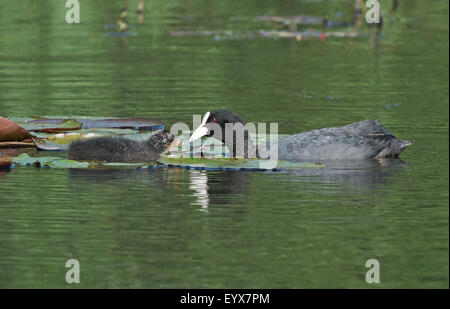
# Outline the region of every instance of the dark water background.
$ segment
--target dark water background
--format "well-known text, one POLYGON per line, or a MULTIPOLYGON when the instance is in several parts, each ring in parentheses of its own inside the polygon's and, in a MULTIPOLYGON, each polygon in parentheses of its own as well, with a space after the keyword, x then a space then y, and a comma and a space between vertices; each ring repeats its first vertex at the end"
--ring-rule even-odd
MULTIPOLYGON (((382 38, 376 46, 367 38, 318 40, 258 39, 215 40, 211 37, 170 37, 170 30, 223 30, 244 31, 268 29, 268 25, 255 22, 255 16, 304 14, 346 20, 351 20, 353 1, 199 1, 145 1, 144 24, 138 24, 135 11, 138 0, 130 0, 129 17, 131 37, 117 37, 105 25, 116 23, 123 1, 81 1, 81 25, 66 25, 64 1, 0 0, 0 116, 11 117, 42 115, 135 117, 146 116, 162 119, 168 127, 175 122, 192 123, 192 115, 219 108, 232 110, 251 122, 278 122, 280 134, 345 124, 367 118, 377 118, 398 137, 416 141, 402 156, 402 161, 344 164, 318 171, 309 170, 287 173, 179 171, 107 171, 16 168, 10 172, 0 172, 0 287, 65 287, 65 260, 76 257, 81 263, 81 287, 178 288, 373 288, 364 281, 366 259, 377 258, 381 265, 381 288, 449 288, 449 174, 448 1, 403 0, 392 22, 385 22, 382 38)), ((382 11, 390 10, 390 1, 382 1, 382 11)))

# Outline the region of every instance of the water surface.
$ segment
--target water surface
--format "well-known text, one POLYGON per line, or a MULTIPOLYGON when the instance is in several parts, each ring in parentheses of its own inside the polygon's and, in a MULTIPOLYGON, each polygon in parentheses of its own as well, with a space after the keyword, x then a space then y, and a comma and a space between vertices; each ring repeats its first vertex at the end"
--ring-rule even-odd
MULTIPOLYGON (((386 23, 379 43, 375 45, 367 38, 294 41, 286 39, 215 40, 211 37, 170 37, 169 30, 222 30, 245 31, 265 29, 269 26, 255 22, 257 15, 286 15, 301 14, 351 18, 352 1, 178 1, 146 1, 143 24, 139 24, 134 11, 138 1, 131 0, 129 12, 130 36, 111 36, 123 1, 82 1, 80 25, 67 25, 64 19, 66 8, 58 1, 0 1, 0 115, 10 117, 45 115, 59 116, 154 117, 163 120, 168 127, 175 122, 192 123, 192 115, 219 108, 232 110, 251 122, 279 122, 279 132, 285 134, 344 124, 364 119, 378 119, 398 137, 416 141, 402 155, 402 160, 333 164, 324 169, 293 172, 232 172, 179 170, 151 171, 136 170, 108 171, 17 168, 0 174, 0 287, 65 288, 66 259, 77 258, 81 265, 81 288, 373 288, 365 280, 365 262, 374 257, 381 262, 381 288, 448 288, 449 242, 448 148, 449 95, 448 88, 448 1, 402 1, 394 20, 386 23)), ((390 1, 383 1, 384 11, 389 9, 390 1)))

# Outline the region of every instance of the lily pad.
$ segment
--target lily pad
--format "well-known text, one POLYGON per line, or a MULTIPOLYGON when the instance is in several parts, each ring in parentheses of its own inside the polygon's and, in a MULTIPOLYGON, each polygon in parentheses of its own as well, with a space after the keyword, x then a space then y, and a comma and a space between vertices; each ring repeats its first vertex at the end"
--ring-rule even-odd
POLYGON ((121 129, 144 130, 155 130, 164 129, 164 125, 160 120, 148 117, 130 118, 99 118, 81 117, 63 118, 65 117, 58 118, 37 117, 33 118, 25 118, 11 119, 29 131, 39 132, 54 133, 83 129, 121 129))
POLYGON ((48 163, 47 162, 48 167, 57 168, 85 168, 89 167, 90 164, 87 162, 83 162, 72 160, 63 160, 59 159, 57 160, 52 161, 48 163))
POLYGON ((0 117, 0 142, 4 142, 23 141, 23 140, 31 138, 31 134, 24 128, 20 126, 16 123, 15 122, 10 120, 3 117, 0 117))
POLYGON ((29 131, 44 132, 51 133, 62 132, 70 130, 77 130, 82 128, 82 124, 74 119, 35 119, 37 120, 32 120, 21 123, 19 121, 19 124, 29 131))
POLYGON ((186 158, 164 157, 159 161, 166 164, 170 167, 173 167, 207 169, 215 168, 219 169, 246 170, 253 170, 257 171, 266 170, 284 170, 304 168, 322 168, 326 166, 324 164, 316 163, 295 162, 279 161, 275 161, 252 159, 230 158, 222 158, 224 157, 210 159, 202 158, 186 158))
POLYGON ((14 158, 10 158, 12 162, 20 165, 27 166, 32 165, 40 167, 42 166, 46 167, 61 168, 85 168, 89 167, 89 162, 83 162, 71 160, 67 160, 59 157, 31 157, 27 154, 24 153, 14 158))
POLYGON ((62 158, 56 157, 30 157, 28 154, 24 153, 16 157, 10 159, 15 163, 21 165, 30 165, 36 163, 34 162, 38 162, 43 165, 52 161, 56 160, 60 160, 62 158))
POLYGON ((110 163, 102 162, 92 162, 69 160, 59 157, 31 157, 26 153, 10 159, 14 163, 24 166, 29 166, 61 168, 132 168, 141 169, 146 168, 150 169, 161 168, 177 168, 207 170, 260 171, 274 171, 293 170, 301 168, 321 168, 326 166, 318 163, 297 163, 282 161, 277 161, 275 165, 268 165, 268 168, 263 164, 269 161, 267 160, 224 158, 215 158, 211 159, 199 158, 178 158, 162 157, 160 161, 163 164, 151 163, 126 163, 114 162, 110 163))

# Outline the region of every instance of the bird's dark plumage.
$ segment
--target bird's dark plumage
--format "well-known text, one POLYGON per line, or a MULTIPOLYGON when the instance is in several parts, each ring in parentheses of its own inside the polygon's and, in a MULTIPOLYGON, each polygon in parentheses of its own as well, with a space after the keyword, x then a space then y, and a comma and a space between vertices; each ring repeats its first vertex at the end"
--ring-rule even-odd
POLYGON ((72 142, 69 146, 69 159, 76 160, 88 160, 112 162, 155 162, 159 159, 161 154, 166 151, 175 137, 165 130, 160 130, 153 134, 148 140, 142 141, 137 141, 122 137, 100 137, 72 142))
MULTIPOLYGON (((295 134, 278 140, 278 159, 294 161, 309 160, 332 160, 363 159, 397 157, 407 146, 412 145, 411 141, 402 140, 397 138, 377 120, 364 120, 339 127, 325 128, 295 134)), ((202 124, 192 135, 191 141, 198 139, 203 135, 212 136, 221 140, 229 149, 232 154, 236 156, 237 145, 235 140, 231 141, 225 139, 225 123, 240 123, 246 125, 240 116, 229 111, 221 110, 216 110, 206 114, 202 124), (218 125, 222 130, 222 136, 212 133, 218 125)), ((245 126, 241 130, 237 125, 236 134, 238 130, 244 131, 234 135, 244 136, 244 152, 240 148, 245 157, 251 157, 249 153, 256 153, 257 157, 267 158, 269 153, 265 150, 271 148, 268 141, 266 148, 254 146, 245 126)))

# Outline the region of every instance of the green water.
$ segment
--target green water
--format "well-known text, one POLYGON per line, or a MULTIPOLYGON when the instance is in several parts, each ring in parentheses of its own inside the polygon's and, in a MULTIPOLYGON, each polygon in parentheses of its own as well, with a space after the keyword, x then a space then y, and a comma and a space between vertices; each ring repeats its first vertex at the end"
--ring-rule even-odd
MULTIPOLYGON (((96 288, 449 288, 449 174, 448 1, 402 1, 393 21, 386 22, 378 44, 371 43, 367 37, 353 39, 335 38, 324 41, 314 38, 302 41, 261 39, 214 40, 210 36, 170 37, 170 30, 223 30, 244 31, 268 29, 268 25, 254 22, 257 15, 326 15, 335 20, 335 12, 343 12, 343 19, 350 19, 353 1, 199 1, 145 1, 144 24, 138 24, 135 11, 138 0, 130 0, 129 17, 131 37, 113 37, 104 25, 115 24, 124 1, 81 1, 81 25, 66 24, 64 1, 0 1, 0 115, 7 117, 44 115, 75 116, 154 117, 163 120, 169 128, 174 122, 186 122, 192 126, 192 115, 219 108, 232 110, 250 122, 279 122, 279 131, 284 134, 344 124, 368 118, 378 119, 398 137, 416 141, 402 155, 402 160, 379 164, 375 162, 330 166, 320 171, 280 172, 230 172, 174 170, 152 172, 132 170, 123 171, 64 170, 17 167, 10 172, 0 172, 0 288, 67 288, 65 260, 77 258, 81 266, 81 283, 75 287, 96 288), (372 258, 379 259, 381 280, 379 285, 365 283, 366 261, 372 258)), ((382 1, 382 10, 389 11, 391 1, 382 1)))

